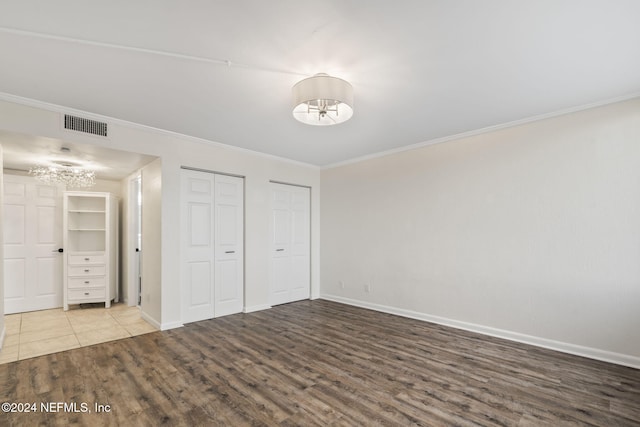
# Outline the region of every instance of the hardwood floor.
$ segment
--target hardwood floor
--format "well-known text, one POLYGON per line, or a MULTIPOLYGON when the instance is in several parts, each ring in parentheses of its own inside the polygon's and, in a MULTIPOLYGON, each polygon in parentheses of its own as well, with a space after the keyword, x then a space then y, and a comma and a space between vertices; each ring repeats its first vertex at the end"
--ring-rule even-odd
POLYGON ((38 413, 0 413, 0 425, 150 425, 218 425, 231 426, 254 425, 343 425, 356 426, 389 425, 459 426, 480 425, 532 426, 551 425, 640 426, 640 371, 436 325, 320 300, 288 304, 257 313, 234 315, 188 325, 183 328, 150 334, 11 363, 0 366, 0 394, 6 402, 37 404, 38 413), (72 412, 43 413, 40 406, 43 402, 75 403, 79 412, 84 402, 92 413, 72 412), (110 405, 110 412, 95 413, 95 404, 110 405))

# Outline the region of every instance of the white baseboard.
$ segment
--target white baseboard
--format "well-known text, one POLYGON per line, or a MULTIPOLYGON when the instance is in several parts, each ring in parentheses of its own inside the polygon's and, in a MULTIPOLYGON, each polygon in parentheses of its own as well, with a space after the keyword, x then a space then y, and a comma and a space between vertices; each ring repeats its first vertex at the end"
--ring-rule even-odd
POLYGON ((399 308, 346 298, 340 296, 323 294, 320 298, 327 300, 409 318, 430 322, 491 336, 532 345, 561 352, 630 367, 640 369, 640 357, 611 352, 604 350, 577 345, 509 331, 441 317, 399 308))
POLYGON ((152 317, 141 309, 140 312, 142 318, 156 328, 162 331, 176 328, 184 326, 181 322, 174 322, 162 323, 152 317))
POLYGON ((183 322, 177 321, 175 322, 169 322, 163 323, 161 324, 159 329, 162 331, 179 328, 184 326, 183 322))
POLYGON ((243 311, 245 313, 250 313, 265 310, 270 309, 273 307, 271 305, 267 304, 261 304, 263 305, 258 305, 249 307, 245 307, 243 311))

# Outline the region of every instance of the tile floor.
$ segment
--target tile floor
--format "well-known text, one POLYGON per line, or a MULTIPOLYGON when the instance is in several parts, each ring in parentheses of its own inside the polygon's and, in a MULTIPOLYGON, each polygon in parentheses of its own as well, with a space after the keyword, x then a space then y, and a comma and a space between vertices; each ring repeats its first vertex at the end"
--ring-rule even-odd
POLYGON ((38 356, 138 335, 156 331, 157 329, 141 318, 139 309, 121 303, 112 305, 109 309, 98 306, 90 306, 86 308, 75 306, 65 313, 62 308, 8 315, 5 316, 5 337, 0 354, 0 364, 21 360, 38 356))

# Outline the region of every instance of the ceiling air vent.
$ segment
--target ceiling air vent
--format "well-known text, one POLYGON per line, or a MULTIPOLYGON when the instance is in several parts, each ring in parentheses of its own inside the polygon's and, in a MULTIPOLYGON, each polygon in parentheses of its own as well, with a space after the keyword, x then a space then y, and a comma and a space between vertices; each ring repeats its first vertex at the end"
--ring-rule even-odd
POLYGON ((65 114, 64 117, 64 128, 70 130, 82 132, 100 136, 107 137, 107 123, 97 121, 79 117, 65 114))

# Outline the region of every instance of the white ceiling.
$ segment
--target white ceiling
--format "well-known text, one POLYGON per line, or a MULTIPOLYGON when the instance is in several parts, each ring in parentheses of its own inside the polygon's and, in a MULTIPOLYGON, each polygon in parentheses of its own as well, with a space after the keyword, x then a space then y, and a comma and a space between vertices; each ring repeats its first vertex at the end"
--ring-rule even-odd
POLYGON ((173 1, 166 0, 89 2, 85 0, 19 1, 0 0, 0 92, 50 103, 318 165, 329 164, 548 113, 640 94, 640 1, 634 0, 407 0, 403 1, 205 0, 173 1), (354 118, 344 124, 328 127, 307 126, 293 120, 291 113, 291 87, 300 79, 323 71, 352 82, 355 94, 354 118))
POLYGON ((5 170, 11 169, 21 171, 28 171, 32 166, 41 165, 49 166, 56 162, 65 163, 71 163, 95 171, 97 178, 101 179, 119 181, 155 159, 151 156, 117 150, 86 144, 74 144, 62 140, 8 132, 0 129, 0 142, 3 154, 3 166, 5 170), (61 147, 69 148, 69 152, 62 152, 61 147))

